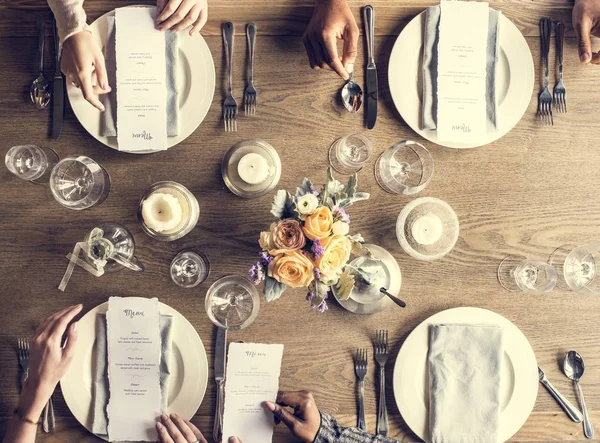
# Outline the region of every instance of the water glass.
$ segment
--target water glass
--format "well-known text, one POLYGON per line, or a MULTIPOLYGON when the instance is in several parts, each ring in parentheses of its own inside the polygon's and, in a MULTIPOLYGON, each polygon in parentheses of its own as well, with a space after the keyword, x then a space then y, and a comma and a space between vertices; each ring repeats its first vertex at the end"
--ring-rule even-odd
POLYGON ((498 279, 501 285, 510 292, 520 291, 531 294, 543 294, 552 291, 556 286, 558 279, 558 274, 553 266, 542 261, 532 260, 520 255, 512 255, 505 258, 501 263, 498 269, 498 279))
POLYGON ((210 272, 210 263, 207 257, 203 254, 190 251, 182 251, 173 260, 170 267, 170 274, 174 283, 181 287, 188 288, 193 288, 206 280, 210 272))
POLYGON ((600 244, 594 243, 590 243, 576 248, 571 251, 566 258, 563 265, 563 273, 566 283, 571 290, 583 295, 600 295, 600 244))
POLYGON ((5 164, 9 171, 21 179, 26 180, 33 181, 43 176, 48 170, 52 164, 58 162, 58 154, 49 148, 44 148, 34 145, 23 145, 10 148, 5 157, 5 164))
POLYGON ((205 304, 206 312, 213 323, 218 326, 231 330, 238 330, 243 329, 250 325, 257 317, 260 305, 260 298, 256 287, 246 278, 235 276, 226 276, 216 281, 209 289, 206 295, 205 304))
POLYGON ((100 203, 105 200, 110 191, 110 178, 106 170, 92 159, 85 156, 72 156, 64 159, 57 163, 52 170, 50 177, 50 188, 55 199, 64 207, 75 210, 81 210, 89 208, 100 203))
POLYGON ((380 155, 375 166, 375 176, 378 183, 383 190, 389 193, 409 195, 417 193, 424 189, 428 184, 433 176, 434 168, 434 162, 432 157, 428 150, 418 142, 410 141, 403 141, 393 145, 380 155))
POLYGON ((340 138, 333 143, 329 151, 329 160, 332 167, 340 173, 350 175, 362 169, 369 160, 372 152, 372 143, 366 136, 361 133, 354 133, 340 138))

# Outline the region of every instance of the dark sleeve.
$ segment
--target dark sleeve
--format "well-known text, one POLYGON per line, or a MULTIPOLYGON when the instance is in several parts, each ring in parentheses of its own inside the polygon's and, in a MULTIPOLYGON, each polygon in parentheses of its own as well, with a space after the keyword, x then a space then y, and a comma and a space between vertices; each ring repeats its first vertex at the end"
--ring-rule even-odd
POLYGON ((339 425, 335 418, 328 414, 321 412, 321 426, 313 443, 395 443, 399 443, 399 440, 378 435, 376 436, 367 433, 357 428, 353 427, 344 428, 339 425))

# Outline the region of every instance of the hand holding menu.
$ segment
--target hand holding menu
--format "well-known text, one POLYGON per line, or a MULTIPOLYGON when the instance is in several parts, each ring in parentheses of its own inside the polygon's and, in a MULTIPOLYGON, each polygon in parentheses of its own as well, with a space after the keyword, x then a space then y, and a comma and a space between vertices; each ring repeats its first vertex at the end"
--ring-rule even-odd
POLYGON ((226 378, 223 435, 223 441, 226 442, 232 436, 236 436, 244 442, 259 443, 267 443, 272 441, 274 421, 273 415, 261 404, 265 401, 275 402, 277 396, 281 363, 283 352, 283 345, 275 344, 230 343, 229 348, 226 378))

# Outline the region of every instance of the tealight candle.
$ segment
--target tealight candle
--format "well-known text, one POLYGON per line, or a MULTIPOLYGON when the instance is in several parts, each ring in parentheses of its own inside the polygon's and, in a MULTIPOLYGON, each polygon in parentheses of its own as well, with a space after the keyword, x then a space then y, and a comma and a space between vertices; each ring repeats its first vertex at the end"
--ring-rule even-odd
POLYGON ((171 231, 177 227, 181 222, 183 218, 183 212, 181 203, 176 196, 167 193, 155 192, 142 202, 142 217, 147 227, 157 232, 166 232, 171 231))
POLYGON ((441 220, 437 215, 427 214, 415 219, 411 227, 411 232, 412 236, 416 242, 422 245, 430 245, 436 243, 441 238, 443 230, 443 225, 441 220))
POLYGON ((267 160, 261 155, 257 153, 248 153, 241 158, 237 167, 238 173, 241 179, 246 183, 252 185, 263 183, 270 175, 270 169, 267 160))

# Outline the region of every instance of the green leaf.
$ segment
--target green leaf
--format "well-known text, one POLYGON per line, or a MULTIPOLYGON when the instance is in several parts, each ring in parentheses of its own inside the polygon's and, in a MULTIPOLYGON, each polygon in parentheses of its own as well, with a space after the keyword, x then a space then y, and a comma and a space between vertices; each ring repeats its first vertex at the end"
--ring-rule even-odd
POLYGON ((351 176, 350 177, 347 185, 346 186, 346 192, 347 198, 353 198, 356 192, 357 188, 357 175, 356 173, 351 176))
POLYGON ((298 214, 295 201, 291 194, 287 191, 283 190, 279 190, 275 195, 272 205, 271 213, 277 218, 281 219, 290 218, 297 218, 298 214))
POLYGON ((267 301, 270 302, 279 298, 283 293, 287 287, 273 278, 266 275, 263 293, 267 301))
POLYGON ((362 192, 357 192, 354 196, 350 198, 346 198, 338 203, 339 208, 340 207, 347 207, 352 205, 357 202, 369 199, 371 194, 362 192))
POLYGON ((313 194, 315 191, 313 184, 309 179, 305 178, 304 179, 301 185, 296 190, 296 197, 300 197, 309 194, 313 194))

